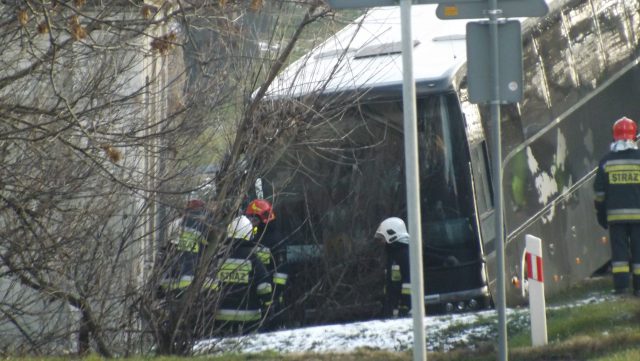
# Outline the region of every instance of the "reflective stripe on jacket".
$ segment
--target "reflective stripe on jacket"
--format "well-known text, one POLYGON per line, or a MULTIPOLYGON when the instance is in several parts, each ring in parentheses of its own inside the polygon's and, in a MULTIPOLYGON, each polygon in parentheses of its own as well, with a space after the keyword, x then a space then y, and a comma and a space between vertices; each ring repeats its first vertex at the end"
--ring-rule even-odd
POLYGON ((235 239, 227 241, 234 245, 230 255, 217 266, 216 281, 222 296, 219 309, 215 316, 215 320, 242 322, 255 321, 261 318, 263 309, 271 303, 273 289, 270 276, 263 264, 259 261, 251 243, 240 239, 235 239))
POLYGON ((219 309, 215 315, 215 319, 221 321, 229 321, 242 322, 259 321, 262 315, 260 309, 241 310, 229 309, 219 309))

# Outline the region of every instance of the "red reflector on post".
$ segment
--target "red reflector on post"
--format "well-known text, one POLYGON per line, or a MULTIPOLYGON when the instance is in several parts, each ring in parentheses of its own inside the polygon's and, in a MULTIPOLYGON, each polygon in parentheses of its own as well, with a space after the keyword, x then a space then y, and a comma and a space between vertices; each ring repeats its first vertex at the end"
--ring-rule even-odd
POLYGON ((535 280, 540 282, 544 282, 542 257, 533 255, 528 252, 525 255, 525 260, 527 272, 527 278, 535 280))

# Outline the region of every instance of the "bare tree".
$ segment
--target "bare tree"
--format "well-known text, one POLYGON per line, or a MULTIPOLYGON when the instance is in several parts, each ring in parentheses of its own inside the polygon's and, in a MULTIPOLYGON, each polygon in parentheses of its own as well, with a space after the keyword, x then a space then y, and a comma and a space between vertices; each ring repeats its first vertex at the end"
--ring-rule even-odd
POLYGON ((0 170, 0 331, 1 353, 97 352, 105 357, 147 351, 155 344, 161 352, 177 352, 173 336, 185 321, 201 322, 195 306, 202 302, 200 288, 221 249, 222 229, 240 207, 252 179, 270 167, 266 150, 283 138, 274 136, 274 130, 289 126, 309 113, 290 112, 280 119, 260 107, 270 82, 289 60, 304 29, 330 12, 321 2, 204 1, 135 3, 120 1, 15 1, 0 3, 0 142, 2 163, 0 170), (214 192, 208 200, 212 217, 210 237, 202 268, 167 328, 163 313, 154 307, 156 281, 162 276, 158 251, 171 235, 168 229, 189 197, 215 184, 198 177, 200 167, 219 163, 214 192))

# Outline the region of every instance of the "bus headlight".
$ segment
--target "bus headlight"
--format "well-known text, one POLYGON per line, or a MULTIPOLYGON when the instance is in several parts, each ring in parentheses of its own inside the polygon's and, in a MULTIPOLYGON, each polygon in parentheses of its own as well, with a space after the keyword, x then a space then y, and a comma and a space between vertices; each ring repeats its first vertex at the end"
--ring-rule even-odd
POLYGON ((446 302, 445 308, 447 313, 453 312, 454 308, 453 304, 449 302, 447 304, 446 302))
POLYGON ((468 305, 469 309, 473 310, 477 309, 478 305, 478 301, 475 299, 471 299, 468 303, 468 305))

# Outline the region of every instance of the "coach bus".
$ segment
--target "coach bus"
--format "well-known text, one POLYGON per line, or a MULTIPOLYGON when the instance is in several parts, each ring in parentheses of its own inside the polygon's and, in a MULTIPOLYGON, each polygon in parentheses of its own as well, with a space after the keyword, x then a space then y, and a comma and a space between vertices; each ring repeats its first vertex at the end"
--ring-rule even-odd
MULTIPOLYGON (((274 105, 282 102, 297 103, 300 109, 313 109, 314 119, 292 137, 264 181, 271 183, 279 225, 288 235, 288 253, 293 269, 289 303, 293 311, 303 303, 307 322, 375 317, 372 306, 379 300, 381 284, 379 252, 372 238, 379 222, 392 215, 407 219, 404 165, 400 12, 398 6, 371 9, 279 74, 268 94, 274 105)), ((612 123, 623 115, 640 121, 640 72, 638 66, 640 30, 640 0, 551 0, 545 17, 519 19, 522 25, 524 92, 521 102, 501 105, 507 304, 524 303, 523 253, 526 233, 543 240, 544 277, 548 296, 584 278, 606 265, 611 256, 607 233, 595 221, 592 184, 598 160, 609 148, 612 123)), ((467 20, 438 20, 434 5, 413 5, 412 13, 419 149, 420 194, 426 310, 452 311, 490 308, 496 287, 495 220, 492 187, 489 106, 469 102, 467 89, 465 32, 467 20)))

